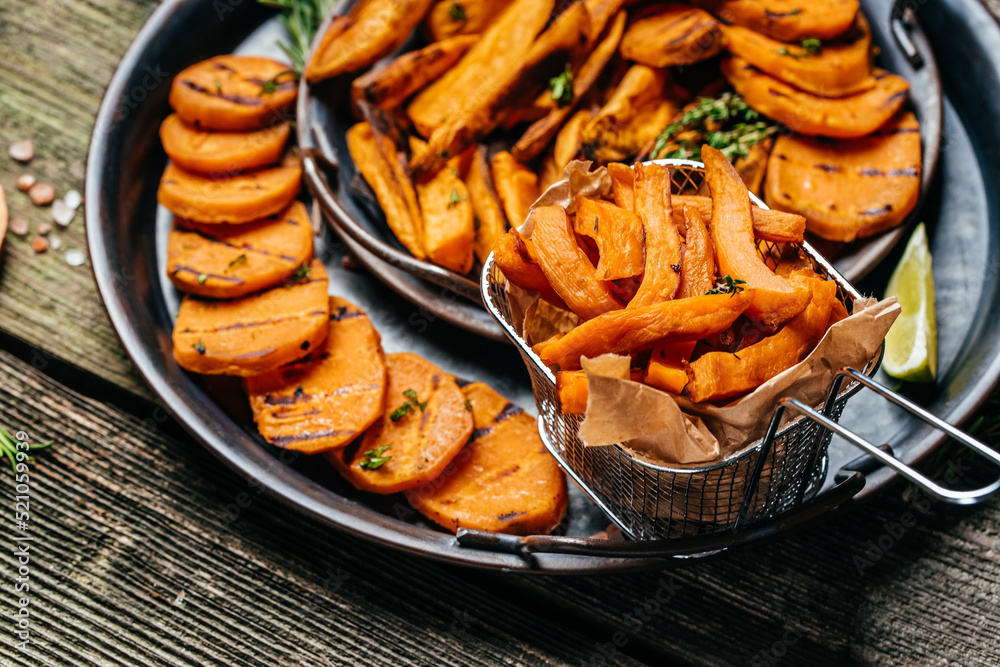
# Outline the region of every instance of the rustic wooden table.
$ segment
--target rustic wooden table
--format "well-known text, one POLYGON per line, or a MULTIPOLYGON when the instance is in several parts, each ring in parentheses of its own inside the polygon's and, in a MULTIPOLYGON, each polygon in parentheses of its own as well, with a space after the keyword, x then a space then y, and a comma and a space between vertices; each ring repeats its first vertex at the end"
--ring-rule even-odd
MULTIPOLYGON (((29 532, 14 527, 16 481, 0 467, 0 485, 8 502, 3 527, 5 581, 0 593, 5 620, 0 651, 2 664, 286 665, 383 664, 777 664, 998 664, 1000 657, 1000 500, 970 510, 927 503, 898 486, 858 511, 809 532, 731 559, 705 563, 670 573, 591 578, 548 579, 473 572, 410 557, 337 533, 278 504, 227 470, 165 415, 126 358, 101 307, 88 265, 72 267, 64 260, 67 249, 86 249, 81 213, 66 228, 53 231, 62 247, 34 256, 27 237, 7 236, 0 274, 0 423, 58 443, 31 467, 29 532), (15 612, 28 600, 30 639, 26 652, 17 648, 15 612), (27 544, 28 559, 13 553, 27 544), (226 508, 244 504, 237 517, 226 508)), ((0 0, 0 175, 14 216, 28 219, 33 229, 51 216, 12 187, 23 167, 6 156, 6 145, 23 136, 34 138, 38 153, 29 170, 57 187, 57 195, 82 187, 86 146, 101 94, 128 42, 157 4, 152 0, 0 0)))

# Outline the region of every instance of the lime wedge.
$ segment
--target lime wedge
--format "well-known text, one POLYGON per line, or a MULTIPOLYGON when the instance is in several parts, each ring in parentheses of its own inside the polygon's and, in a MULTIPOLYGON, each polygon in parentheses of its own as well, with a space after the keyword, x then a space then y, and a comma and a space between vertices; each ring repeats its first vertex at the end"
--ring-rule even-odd
POLYGON ((896 296, 901 306, 901 313, 887 334, 883 370, 892 377, 909 382, 932 382, 936 379, 937 363, 937 346, 932 259, 929 249, 925 226, 921 222, 915 229, 907 245, 902 258, 889 280, 886 296, 896 296))

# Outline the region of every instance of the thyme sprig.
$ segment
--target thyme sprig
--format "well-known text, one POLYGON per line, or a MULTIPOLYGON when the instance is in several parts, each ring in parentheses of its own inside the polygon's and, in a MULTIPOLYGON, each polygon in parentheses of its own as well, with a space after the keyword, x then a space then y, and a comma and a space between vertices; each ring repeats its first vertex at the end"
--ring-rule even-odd
POLYGON ((746 281, 738 278, 734 279, 729 274, 716 281, 716 286, 706 292, 706 295, 723 294, 729 294, 733 296, 745 290, 746 281))
MULTIPOLYGON (((0 426, 0 458, 6 458, 11 465, 12 471, 17 472, 16 464, 17 464, 19 457, 21 462, 33 462, 34 458, 25 452, 25 448, 19 448, 18 445, 23 444, 7 431, 4 427, 0 426)), ((54 444, 54 440, 50 440, 46 442, 35 444, 28 444, 26 450, 28 452, 41 450, 49 447, 54 444)))
POLYGON ((297 73, 302 71, 308 56, 310 45, 321 21, 333 4, 333 0, 257 0, 260 4, 283 12, 279 19, 288 32, 290 39, 289 43, 279 41, 278 45, 286 54, 291 59, 297 73))
POLYGON ((657 138, 651 155, 652 159, 699 159, 701 145, 706 143, 722 152, 730 161, 747 156, 751 148, 777 132, 778 126, 750 107, 739 94, 727 92, 717 98, 704 97, 688 106, 680 118, 666 127, 657 138))
POLYGON ((563 72, 549 80, 549 86, 553 99, 559 107, 565 107, 573 101, 574 95, 574 87, 573 76, 569 64, 567 64, 563 72))

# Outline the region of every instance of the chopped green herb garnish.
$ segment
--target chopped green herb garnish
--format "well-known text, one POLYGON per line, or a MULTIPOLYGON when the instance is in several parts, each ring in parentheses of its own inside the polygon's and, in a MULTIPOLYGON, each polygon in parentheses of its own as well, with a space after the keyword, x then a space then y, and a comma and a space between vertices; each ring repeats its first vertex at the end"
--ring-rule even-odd
POLYGON ((467 15, 465 9, 457 2, 453 2, 449 10, 449 17, 453 20, 459 22, 465 22, 467 19, 467 15))
POLYGON ((197 281, 199 285, 204 285, 208 278, 207 274, 202 273, 198 275, 197 281))
POLYGON ((391 460, 393 456, 384 456, 385 452, 390 448, 390 445, 382 445, 374 449, 370 449, 363 452, 361 460, 359 464, 362 469, 367 470, 376 470, 382 467, 387 462, 391 460))
POLYGON ((461 196, 458 191, 457 188, 453 188, 450 197, 447 207, 449 209, 468 199, 468 196, 461 196))
POLYGON ((245 264, 248 260, 247 256, 245 253, 238 256, 227 265, 230 269, 240 265, 245 264))
POLYGON ((549 86, 553 99, 559 107, 565 107, 573 101, 574 94, 573 77, 568 63, 563 72, 557 76, 549 79, 549 86))
POLYGON ((734 279, 728 274, 716 282, 716 287, 707 291, 705 295, 724 294, 729 294, 732 296, 745 290, 746 281, 741 279, 734 279))
POLYGON ((285 70, 277 74, 270 79, 261 84, 261 89, 259 96, 270 94, 272 94, 278 90, 279 82, 279 78, 283 76, 289 75, 293 76, 296 82, 298 79, 298 72, 295 70, 285 70))
POLYGON ((802 41, 802 46, 811 57, 819 54, 822 52, 822 41, 817 38, 810 38, 802 41))
POLYGON ((217 92, 217 93, 221 94, 222 92, 222 84, 220 80, 215 78, 214 82, 215 88, 217 92))
POLYGON ((777 132, 778 126, 772 122, 762 118, 758 112, 748 106, 743 97, 728 91, 716 99, 704 97, 687 108, 680 118, 666 127, 657 138, 650 156, 654 159, 699 159, 701 144, 706 143, 719 150, 731 161, 748 155, 751 148, 777 132))
POLYGON ((409 400, 391 413, 390 418, 393 422, 397 422, 417 408, 422 412, 426 409, 427 401, 420 402, 417 393, 412 388, 403 391, 403 395, 409 400))
POLYGON ((467 397, 464 401, 464 406, 467 411, 472 412, 473 410, 473 406, 471 402, 467 397))
POLYGON ((291 281, 301 281, 306 279, 309 277, 311 269, 311 265, 308 263, 303 264, 295 271, 291 277, 291 281))
POLYGON ((203 355, 206 353, 206 349, 202 341, 200 339, 191 347, 201 355, 203 355))

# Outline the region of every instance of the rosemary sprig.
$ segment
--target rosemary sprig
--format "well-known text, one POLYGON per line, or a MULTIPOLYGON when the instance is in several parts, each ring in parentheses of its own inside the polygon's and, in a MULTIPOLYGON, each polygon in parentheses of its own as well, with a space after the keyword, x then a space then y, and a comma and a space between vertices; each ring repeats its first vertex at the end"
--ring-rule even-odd
MULTIPOLYGON (((16 468, 18 451, 18 446, 19 441, 7 431, 4 427, 0 426, 0 458, 6 458, 10 464, 13 472, 17 472, 16 468)), ((38 451, 49 447, 54 444, 54 440, 50 440, 44 443, 32 444, 27 445, 27 451, 38 451)), ((34 458, 27 454, 21 461, 33 462, 34 458)), ((20 450, 23 453, 25 449, 20 450)))
POLYGON ((301 72, 304 67, 311 43, 320 23, 333 4, 333 0, 257 0, 261 5, 283 12, 279 19, 288 32, 290 39, 289 43, 279 41, 278 45, 286 54, 291 59, 297 73, 301 72))
POLYGON ((776 132, 779 126, 764 118, 747 104, 739 94, 727 92, 717 98, 702 98, 687 108, 679 119, 667 126, 657 138, 651 155, 653 159, 671 158, 676 159, 699 159, 700 147, 704 142, 719 150, 731 161, 748 155, 750 149, 776 132))

